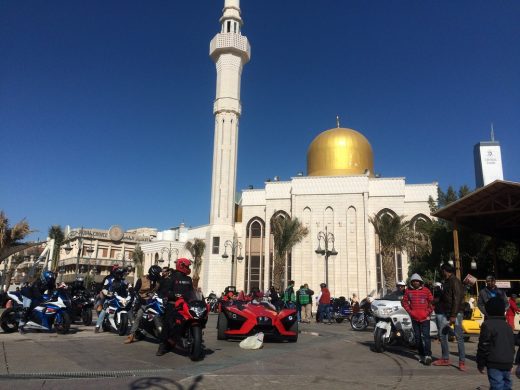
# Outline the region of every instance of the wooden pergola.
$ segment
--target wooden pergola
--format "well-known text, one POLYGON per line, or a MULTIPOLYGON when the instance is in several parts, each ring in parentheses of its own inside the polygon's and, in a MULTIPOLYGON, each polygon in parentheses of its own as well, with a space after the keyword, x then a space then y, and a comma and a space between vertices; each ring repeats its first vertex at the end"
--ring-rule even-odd
MULTIPOLYGON (((520 183, 500 180, 496 180, 439 210, 431 214, 434 216, 449 221, 453 224, 453 233, 456 276, 461 279, 461 274, 458 231, 460 226, 466 227, 476 232, 491 236, 494 243, 497 238, 515 242, 520 242, 520 183)), ((495 274, 497 273, 497 262, 496 253, 493 253, 495 274)))

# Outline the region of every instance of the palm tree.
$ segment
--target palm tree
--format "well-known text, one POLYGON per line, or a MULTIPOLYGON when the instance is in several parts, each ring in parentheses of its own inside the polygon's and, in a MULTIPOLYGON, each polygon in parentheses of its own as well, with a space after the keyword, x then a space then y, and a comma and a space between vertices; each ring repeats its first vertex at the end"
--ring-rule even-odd
POLYGON ((31 233, 28 222, 24 219, 20 221, 10 228, 9 221, 4 211, 0 211, 0 263, 11 255, 36 244, 31 244, 21 243, 20 241, 24 239, 27 235, 31 233))
POLYGON ((193 286, 197 289, 200 278, 200 274, 202 263, 202 259, 205 249, 205 242, 201 239, 195 238, 193 242, 190 241, 186 242, 185 247, 191 254, 194 260, 193 269, 193 286))
POLYGON ((369 221, 373 224, 375 231, 378 236, 380 244, 380 252, 382 259, 382 264, 384 280, 384 284, 387 291, 395 288, 396 280, 395 253, 396 250, 401 252, 405 251, 414 240, 414 233, 410 226, 410 222, 404 220, 405 216, 395 216, 388 213, 379 216, 369 217, 369 221))
POLYGON ((273 219, 271 228, 274 242, 274 254, 273 277, 273 284, 275 288, 282 289, 282 280, 285 274, 285 262, 288 254, 296 244, 302 241, 304 237, 308 234, 308 229, 302 225, 298 219, 296 218, 292 220, 288 218, 280 217, 273 219))
POLYGON ((139 245, 140 244, 137 244, 132 255, 132 259, 134 263, 136 273, 137 277, 138 278, 142 277, 144 273, 143 267, 144 265, 144 254, 142 250, 139 245))
POLYGON ((65 236, 63 231, 60 225, 52 225, 49 229, 48 233, 48 237, 55 240, 53 256, 51 260, 52 261, 51 266, 52 271, 56 272, 57 265, 60 254, 60 248, 64 240, 65 236))

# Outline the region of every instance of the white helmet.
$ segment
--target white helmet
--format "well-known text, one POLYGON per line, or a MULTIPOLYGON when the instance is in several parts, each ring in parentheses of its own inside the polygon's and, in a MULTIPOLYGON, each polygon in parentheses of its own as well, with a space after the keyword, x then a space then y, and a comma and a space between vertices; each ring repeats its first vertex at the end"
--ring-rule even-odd
POLYGON ((397 284, 397 286, 406 286, 406 283, 405 282, 401 280, 402 281, 398 281, 397 284))

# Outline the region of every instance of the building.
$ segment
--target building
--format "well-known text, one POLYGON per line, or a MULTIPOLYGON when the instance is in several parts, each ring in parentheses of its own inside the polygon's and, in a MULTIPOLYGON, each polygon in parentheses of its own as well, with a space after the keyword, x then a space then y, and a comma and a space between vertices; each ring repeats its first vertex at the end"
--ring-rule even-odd
POLYGON ((476 187, 479 188, 491 183, 496 180, 503 180, 503 170, 502 165, 501 150, 499 142, 495 140, 493 126, 491 132, 491 140, 477 143, 474 147, 474 157, 475 171, 476 187))
MULTIPOLYGON (((338 126, 319 134, 310 145, 307 155, 307 176, 298 176, 286 181, 267 182, 264 189, 250 189, 242 191, 239 202, 235 203, 236 170, 238 146, 238 128, 241 112, 240 83, 243 67, 250 59, 251 48, 247 39, 241 32, 243 25, 239 0, 225 0, 223 15, 220 19, 221 30, 210 43, 210 56, 216 62, 217 78, 216 96, 214 105, 215 129, 210 218, 210 224, 188 235, 206 239, 206 247, 201 280, 204 291, 223 291, 226 285, 234 284, 247 291, 254 287, 267 289, 272 282, 273 244, 270 223, 274 218, 299 218, 310 232, 303 242, 295 246, 286 263, 285 280, 294 279, 298 285, 306 282, 315 289, 327 279, 324 257, 317 254, 319 232, 334 233, 336 255, 329 258, 329 282, 332 293, 336 295, 365 294, 382 287, 381 261, 378 252, 378 240, 368 218, 386 213, 405 216, 414 222, 429 219, 428 198, 437 199, 437 183, 413 185, 406 183, 404 178, 381 178, 374 175, 372 148, 368 140, 359 132, 338 126)), ((395 257, 398 279, 405 279, 408 271, 407 253, 396 253, 395 257)))

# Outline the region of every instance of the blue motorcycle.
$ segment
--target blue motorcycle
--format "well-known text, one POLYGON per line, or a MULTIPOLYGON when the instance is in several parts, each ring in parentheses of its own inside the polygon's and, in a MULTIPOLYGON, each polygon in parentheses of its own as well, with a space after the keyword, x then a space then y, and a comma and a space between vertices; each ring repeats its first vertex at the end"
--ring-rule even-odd
POLYGON ((337 323, 341 323, 345 320, 350 320, 352 313, 352 308, 349 302, 343 296, 338 298, 333 298, 331 308, 332 311, 331 316, 337 323))
POLYGON ((145 304, 143 306, 143 317, 134 319, 139 322, 138 330, 136 332, 136 338, 140 340, 144 339, 146 333, 147 334, 158 339, 159 339, 162 331, 162 317, 164 313, 164 308, 163 299, 156 294, 154 294, 152 298, 145 304))
MULTIPOLYGON (((66 300, 60 292, 56 291, 52 296, 44 296, 44 301, 35 307, 31 312, 28 320, 23 329, 30 329, 51 331, 54 328, 58 334, 65 334, 69 332, 71 323, 71 319, 67 309, 66 300)), ((10 307, 5 310, 0 317, 0 327, 7 333, 12 333, 17 331, 24 314, 23 302, 21 296, 15 293, 8 293, 8 296, 11 301, 10 307)))
POLYGON ((128 311, 130 310, 133 300, 131 296, 124 297, 116 293, 112 297, 108 298, 105 304, 106 315, 105 315, 102 326, 104 331, 108 331, 112 330, 116 332, 121 336, 126 335, 129 323, 128 316, 128 311))

